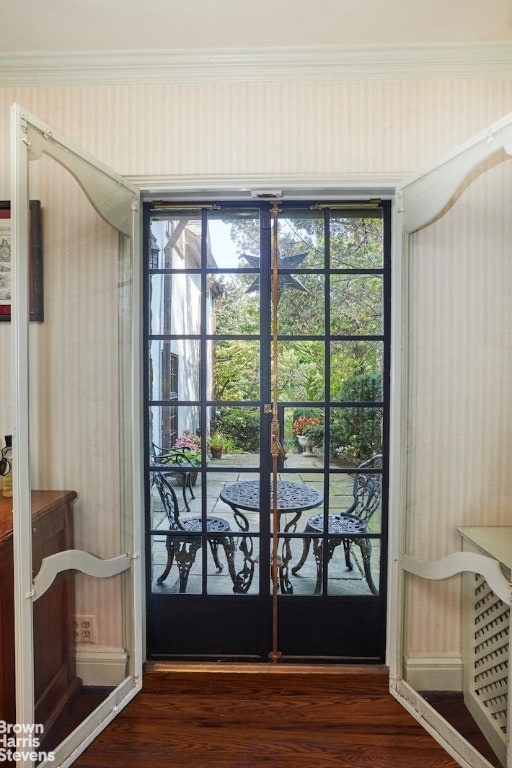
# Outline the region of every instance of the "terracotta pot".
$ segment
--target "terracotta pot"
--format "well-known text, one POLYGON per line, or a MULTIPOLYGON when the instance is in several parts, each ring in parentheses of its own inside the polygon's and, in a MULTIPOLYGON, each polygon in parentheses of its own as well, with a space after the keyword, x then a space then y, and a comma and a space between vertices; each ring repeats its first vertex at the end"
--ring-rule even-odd
MULTIPOLYGON (((197 482, 198 477, 198 473, 199 472, 195 471, 190 473, 190 477, 191 485, 195 486, 197 482)), ((183 486, 184 480, 184 478, 182 474, 176 474, 176 482, 178 486, 183 486)))

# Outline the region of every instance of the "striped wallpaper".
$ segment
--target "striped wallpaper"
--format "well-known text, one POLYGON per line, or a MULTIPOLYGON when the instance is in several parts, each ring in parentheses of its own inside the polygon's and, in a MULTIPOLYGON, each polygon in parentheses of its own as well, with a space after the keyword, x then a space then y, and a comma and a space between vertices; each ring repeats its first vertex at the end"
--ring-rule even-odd
MULTIPOLYGON (((511 250, 512 234, 512 181, 510 160, 477 177, 443 219, 415 235, 410 262, 410 442, 409 491, 407 512, 410 523, 409 552, 421 560, 435 560, 461 548, 461 542, 456 530, 461 525, 511 525, 512 476, 508 467, 512 448, 512 362, 510 336, 512 313, 511 250)), ((435 603, 446 605, 447 616, 458 616, 458 585, 430 584, 421 589, 432 596, 415 601, 411 619, 414 640, 411 651, 440 651, 457 648, 459 625, 452 617, 448 623, 432 621, 437 612, 435 603)))
MULTIPOLYGON (((241 82, 0 88, 0 200, 9 198, 9 108, 16 101, 119 172, 129 175, 205 177, 233 173, 243 186, 244 175, 259 174, 310 176, 365 173, 406 175, 420 169, 512 110, 512 80, 498 79, 294 82, 241 82)), ((510 523, 509 503, 512 493, 507 461, 511 448, 510 277, 510 173, 498 167, 475 181, 450 216, 416 236, 410 280, 410 454, 408 504, 411 550, 416 556, 434 559, 460 546, 455 530, 458 524, 510 523)), ((35 369, 33 392, 45 391, 34 434, 38 482, 75 488, 81 497, 77 507, 77 542, 99 555, 116 552, 117 527, 111 511, 119 509, 117 419, 116 239, 84 202, 74 183, 59 167, 47 175, 44 160, 34 170, 33 197, 41 198, 44 209, 45 289, 45 324, 32 328, 35 369), (50 452, 58 444, 58 456, 50 452)), ((428 585, 418 590, 409 642, 410 653, 456 652, 461 649, 458 623, 452 619, 458 588, 428 585)), ((78 592, 77 613, 98 615, 98 645, 116 647, 122 644, 118 581, 93 584, 83 578, 78 592)), ((10 326, 0 325, 3 395, 0 401, 0 435, 10 431, 10 326)))

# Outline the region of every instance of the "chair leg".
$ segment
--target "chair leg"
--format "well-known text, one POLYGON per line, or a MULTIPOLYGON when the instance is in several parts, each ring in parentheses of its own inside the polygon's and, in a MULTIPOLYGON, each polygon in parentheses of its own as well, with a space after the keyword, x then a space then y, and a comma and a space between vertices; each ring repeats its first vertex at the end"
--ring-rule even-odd
MULTIPOLYGON (((314 594, 320 594, 322 589, 323 565, 325 560, 323 542, 321 539, 315 538, 317 539, 313 539, 313 547, 317 568, 317 580, 314 594)), ((327 560, 326 558, 327 565, 331 561, 336 547, 340 545, 341 541, 339 537, 330 537, 327 542, 327 560)))
POLYGON ((187 473, 182 473, 182 494, 186 511, 190 513, 190 508, 188 502, 186 494, 187 487, 189 487, 190 481, 190 475, 187 473))
POLYGON ((320 594, 322 589, 322 582, 323 560, 323 544, 322 539, 314 538, 313 541, 313 550, 316 563, 317 571, 317 578, 314 593, 316 595, 320 594))
POLYGON ((193 491, 192 477, 192 473, 190 472, 186 475, 187 481, 186 479, 186 484, 189 490, 191 498, 195 500, 195 495, 193 491))
POLYGON ((246 594, 250 588, 254 576, 256 560, 253 555, 253 539, 249 536, 243 535, 239 545, 240 550, 244 556, 242 569, 235 575, 233 592, 237 594, 246 594))
POLYGON ((290 580, 288 570, 289 572, 289 565, 291 558, 291 548, 289 539, 285 539, 282 543, 281 556, 279 567, 279 583, 281 594, 293 594, 293 586, 290 580))
POLYGON ((161 575, 157 580, 157 584, 162 584, 167 577, 171 569, 173 563, 174 557, 174 540, 172 536, 168 536, 166 541, 167 555, 167 561, 165 569, 161 575))
POLYGON ((234 587, 238 584, 238 580, 237 575, 235 569, 235 542, 232 536, 227 537, 226 535, 221 541, 225 553, 228 566, 228 570, 233 583, 234 587))
POLYGON ((175 552, 177 565, 178 566, 180 583, 179 592, 184 594, 186 591, 188 580, 190 570, 195 560, 196 555, 201 543, 199 539, 198 539, 193 542, 180 541, 175 552))
POLYGON ((343 542, 346 566, 349 571, 353 570, 353 564, 350 555, 350 551, 352 543, 352 540, 348 539, 344 539, 343 542))
POLYGON ((229 573, 234 586, 232 591, 237 592, 242 591, 239 587, 241 586, 240 579, 235 570, 235 550, 236 548, 234 539, 231 535, 219 538, 213 537, 208 539, 213 557, 216 566, 219 573, 223 570, 223 566, 220 561, 218 555, 218 550, 219 544, 223 547, 225 554, 229 573))
MULTIPOLYGON (((223 570, 223 566, 219 560, 218 551, 219 540, 216 538, 209 538, 208 540, 210 547, 213 559, 218 573, 219 573, 223 570)), ((224 540, 222 542, 225 548, 224 540)), ((226 554, 227 557, 227 551, 226 554)))
POLYGON ((366 580, 369 588, 373 595, 377 595, 378 591, 372 578, 370 563, 372 547, 370 539, 358 539, 354 541, 360 548, 363 561, 363 567, 366 580))
POLYGON ((186 494, 187 488, 189 492, 191 499, 195 499, 195 495, 193 491, 192 482, 192 473, 187 471, 182 473, 182 493, 184 501, 186 511, 190 513, 190 506, 189 506, 186 494))
POLYGON ((301 557, 297 564, 291 569, 293 575, 296 575, 303 566, 308 556, 311 544, 311 540, 308 536, 303 539, 303 549, 301 557))

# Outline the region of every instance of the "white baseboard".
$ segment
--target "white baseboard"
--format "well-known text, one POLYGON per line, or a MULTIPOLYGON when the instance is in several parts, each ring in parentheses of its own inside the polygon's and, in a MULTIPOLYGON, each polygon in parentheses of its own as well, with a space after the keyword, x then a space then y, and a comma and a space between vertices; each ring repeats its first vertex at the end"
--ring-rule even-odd
POLYGON ((457 655, 435 655, 419 654, 417 655, 408 655, 405 660, 404 680, 417 691, 463 691, 463 664, 462 657, 457 655))
POLYGON ((104 686, 109 687, 116 686, 124 680, 127 674, 128 653, 122 648, 95 646, 84 644, 78 644, 76 652, 76 673, 86 686, 104 686))

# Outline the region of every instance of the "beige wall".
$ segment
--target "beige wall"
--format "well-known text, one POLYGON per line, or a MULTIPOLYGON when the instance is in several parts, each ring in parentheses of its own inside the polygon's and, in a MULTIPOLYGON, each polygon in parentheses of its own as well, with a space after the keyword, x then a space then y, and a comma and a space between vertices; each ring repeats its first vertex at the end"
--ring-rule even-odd
MULTIPOLYGON (((479 525, 511 525, 512 476, 509 465, 512 446, 512 360, 510 338, 512 315, 511 248, 512 236, 512 163, 510 159, 475 177, 443 218, 412 237, 409 270, 410 331, 409 380, 410 416, 409 423, 407 512, 409 525, 408 552, 420 560, 434 561, 462 548, 457 527, 479 525)), ((440 582, 415 583, 410 617, 410 654, 456 651, 460 642, 459 612, 460 608, 459 578, 440 582)))
MULTIPOLYGON (((14 100, 119 172, 130 175, 182 175, 205 176, 230 173, 239 176, 259 174, 311 176, 356 173, 408 174, 419 170, 512 109, 512 80, 438 80, 218 83, 182 83, 174 85, 20 87, 0 88, 0 200, 9 198, 9 108, 14 100)), ((487 231, 478 243, 466 217, 462 236, 450 234, 443 250, 430 259, 429 245, 419 259, 410 284, 414 302, 411 330, 417 335, 412 362, 411 454, 409 504, 416 523, 412 534, 422 553, 433 557, 458 544, 454 528, 463 522, 508 522, 507 503, 512 494, 506 471, 511 419, 507 331, 510 327, 509 254, 502 241, 497 249, 487 247, 487 231), (482 445, 495 452, 481 465, 482 445), (472 328, 480 329, 476 360, 472 328), (480 407, 491 390, 486 412, 480 407), (433 522, 441 514, 447 527, 433 522), (464 407, 458 402, 461 389, 465 394, 464 407), (493 373, 498 363, 501 384, 493 373), (466 248, 454 258, 462 241, 466 248)), ((37 480, 78 489, 78 535, 81 544, 100 554, 116 551, 116 535, 110 523, 112 509, 118 509, 118 451, 115 432, 108 427, 117 420, 116 244, 110 232, 81 201, 74 182, 58 169, 50 179, 38 168, 33 189, 44 205, 45 292, 46 316, 44 327, 34 328, 38 383, 45 394, 37 429, 38 451, 58 444, 62 456, 42 461, 37 480)), ((109 606, 118 596, 105 582, 98 588, 80 590, 78 612, 100 614, 101 645, 120 644, 119 621, 109 606)), ((460 638, 443 612, 429 616, 430 632, 417 631, 412 643, 414 652, 458 651, 460 638)), ((0 351, 3 363, 3 396, 0 403, 0 434, 10 431, 9 381, 10 326, 0 324, 0 351)), ((494 193, 484 187, 481 192, 492 205, 494 193)))
MULTIPOLYGON (((0 123, 7 128, 9 104, 16 101, 123 174, 180 174, 269 173, 298 174, 366 172, 415 172, 512 109, 512 81, 507 79, 483 80, 422 80, 265 83, 197 83, 170 85, 33 87, 0 88, 0 123)), ((0 195, 8 193, 8 134, 4 130, 0 137, 0 195)))

